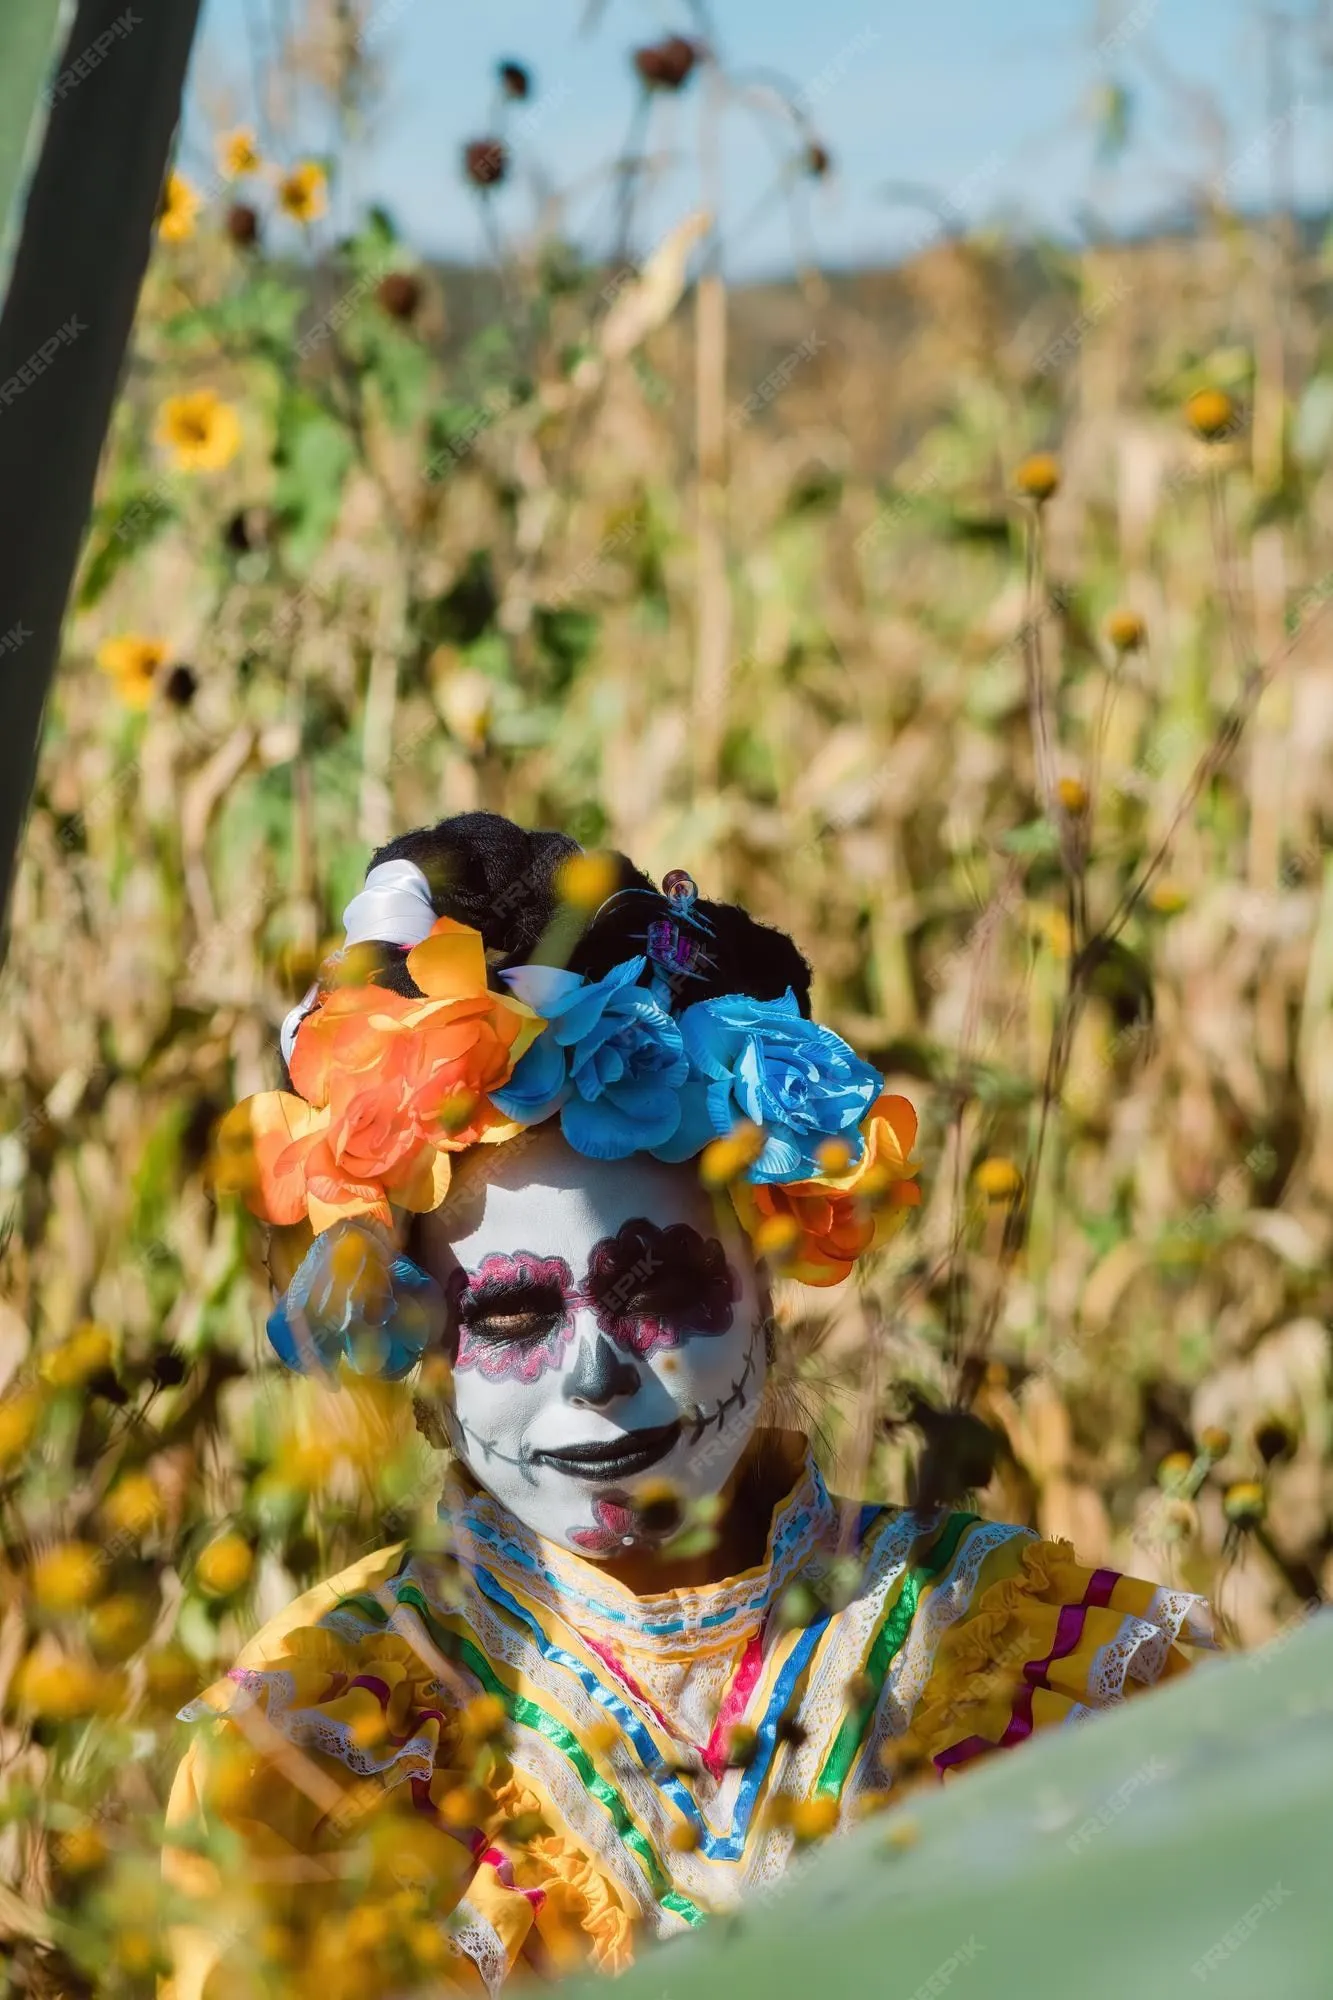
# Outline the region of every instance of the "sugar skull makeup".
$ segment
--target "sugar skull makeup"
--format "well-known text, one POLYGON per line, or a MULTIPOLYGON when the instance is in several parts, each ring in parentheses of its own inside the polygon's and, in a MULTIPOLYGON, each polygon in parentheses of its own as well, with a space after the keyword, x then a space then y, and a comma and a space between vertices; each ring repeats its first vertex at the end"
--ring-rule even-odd
POLYGON ((668 1490, 682 1506, 723 1489, 754 1430, 766 1376, 764 1315, 748 1245, 728 1215, 720 1222, 691 1165, 669 1167, 642 1156, 619 1162, 598 1162, 575 1153, 552 1127, 505 1148, 479 1148, 460 1167, 456 1196, 422 1221, 418 1255, 447 1291, 454 1376, 453 1405, 447 1419, 457 1452, 481 1484, 541 1536, 593 1558, 611 1556, 672 1524, 675 1509, 658 1497, 668 1490), (641 1515, 635 1499, 659 1499, 641 1515))

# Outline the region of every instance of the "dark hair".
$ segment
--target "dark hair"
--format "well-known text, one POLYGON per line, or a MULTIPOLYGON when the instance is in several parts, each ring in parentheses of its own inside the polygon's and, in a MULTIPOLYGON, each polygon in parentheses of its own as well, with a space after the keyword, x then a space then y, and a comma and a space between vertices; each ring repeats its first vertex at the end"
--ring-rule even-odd
MULTIPOLYGON (((574 839, 552 831, 527 831, 501 815, 479 811, 460 814, 395 838, 375 853, 371 866, 398 858, 413 862, 429 881, 434 911, 478 929, 491 962, 493 975, 539 956, 561 906, 555 882, 562 864, 583 851, 574 839)), ((707 969, 681 989, 690 1001, 741 993, 760 1000, 780 999, 790 986, 803 1015, 810 1012, 810 968, 794 943, 782 930, 758 922, 737 905, 701 899, 694 908, 712 926, 707 969)), ((560 954, 570 970, 594 980, 642 950, 646 916, 655 914, 639 897, 604 904, 583 930, 572 950, 560 954)), ((407 971, 404 948, 371 945, 380 962, 371 975, 380 984, 410 997, 419 992, 407 971)), ((618 890, 637 889, 658 898, 657 886, 622 854, 612 853, 607 903, 618 890)))

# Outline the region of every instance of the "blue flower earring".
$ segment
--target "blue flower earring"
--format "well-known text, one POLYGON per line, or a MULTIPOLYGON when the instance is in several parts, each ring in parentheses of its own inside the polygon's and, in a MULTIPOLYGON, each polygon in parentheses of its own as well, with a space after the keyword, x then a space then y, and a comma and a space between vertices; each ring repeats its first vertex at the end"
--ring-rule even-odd
POLYGON ((341 1219, 317 1236, 266 1325, 269 1341, 284 1364, 300 1374, 332 1373, 342 1355, 358 1374, 393 1381, 402 1379, 419 1362, 428 1345, 443 1334, 446 1312, 441 1286, 409 1258, 398 1252, 387 1229, 364 1218, 341 1219))

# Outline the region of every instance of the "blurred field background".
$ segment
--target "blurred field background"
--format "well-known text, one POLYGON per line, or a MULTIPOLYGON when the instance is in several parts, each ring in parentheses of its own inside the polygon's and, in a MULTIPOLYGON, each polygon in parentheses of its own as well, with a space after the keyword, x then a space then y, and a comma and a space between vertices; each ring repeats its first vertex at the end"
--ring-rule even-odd
MULTIPOLYGON (((953 1488, 989 1473, 993 1447, 963 1426, 940 1442, 932 1405, 972 1406, 1004 1441, 980 1508, 1074 1540, 1082 1557, 1212 1592, 1238 1644, 1262 1643, 1333 1583, 1328 1271, 1333 1187, 1333 639, 1330 635, 1331 249, 1323 224, 1281 209, 1285 131, 1309 103, 1255 104, 1278 207, 1247 218, 1208 159, 1181 227, 1132 241, 1090 228, 1079 243, 964 225, 946 199, 925 202, 922 247, 896 269, 824 274, 801 246, 789 281, 729 283, 699 211, 647 238, 639 221, 659 120, 697 151, 705 194, 719 128, 749 92, 774 139, 773 203, 803 202, 837 171, 837 140, 802 99, 709 59, 695 15, 625 48, 626 151, 604 168, 609 226, 594 243, 569 236, 553 181, 531 229, 501 227, 496 194, 519 176, 542 89, 514 53, 449 143, 491 249, 488 267, 432 264, 377 210, 336 231, 327 210, 376 73, 352 2, 289 8, 281 64, 321 107, 318 149, 261 74, 262 113, 215 120, 172 178, 72 610, 16 897, 0 1012, 0 1500, 5 1508, 0 1673, 0 1921, 13 1991, 149 1991, 159 1951, 154 1835, 181 1732, 170 1719, 263 1617, 358 1554, 429 1520, 439 1471, 400 1392, 320 1392, 269 1367, 260 1234, 211 1184, 211 1131, 228 1104, 275 1081, 277 1022, 308 983, 376 842, 447 812, 482 806, 623 849, 657 876, 675 866, 794 932, 816 967, 817 1010, 918 1105, 925 1207, 848 1297, 787 1290, 788 1359, 843 1490, 901 1498, 919 1454, 953 1488)), ((1131 144, 1104 95, 1103 144, 1131 144)))

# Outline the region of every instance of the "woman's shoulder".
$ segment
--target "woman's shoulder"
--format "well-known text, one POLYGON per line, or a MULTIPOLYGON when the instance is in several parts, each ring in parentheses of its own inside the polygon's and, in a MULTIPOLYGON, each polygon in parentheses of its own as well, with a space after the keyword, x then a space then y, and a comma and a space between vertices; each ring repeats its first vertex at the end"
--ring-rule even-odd
POLYGON ((303 1629, 323 1627, 325 1621, 346 1606, 377 1599, 386 1584, 402 1569, 408 1546, 403 1541, 363 1556, 340 1572, 308 1589, 265 1623, 242 1648, 234 1662, 237 1669, 255 1668, 281 1652, 289 1635, 303 1629))
POLYGON ((1193 1592, 1080 1562, 1069 1543, 1043 1539, 1030 1529, 956 1511, 924 1521, 908 1513, 883 1514, 873 1540, 905 1543, 885 1598, 885 1623, 902 1629, 891 1673, 886 1677, 884 1731, 919 1760, 929 1760, 942 1775, 995 1748, 1009 1747, 1045 1726, 1080 1719, 1187 1669, 1196 1651, 1216 1646, 1211 1611, 1205 1599, 1193 1592))

